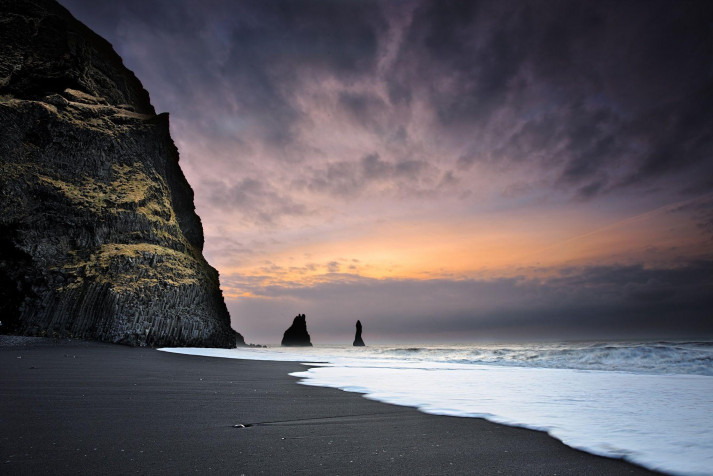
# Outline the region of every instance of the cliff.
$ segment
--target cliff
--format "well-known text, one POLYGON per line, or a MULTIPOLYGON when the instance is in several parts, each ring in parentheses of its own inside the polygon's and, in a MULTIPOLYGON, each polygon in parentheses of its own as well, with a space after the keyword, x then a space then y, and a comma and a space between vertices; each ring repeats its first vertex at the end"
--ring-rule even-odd
POLYGON ((245 342, 230 326, 230 320, 219 285, 218 273, 202 257, 203 237, 201 221, 194 211, 193 192, 180 169, 178 152, 170 136, 168 114, 156 115, 146 92, 134 74, 126 68, 110 44, 72 17, 64 8, 51 0, 15 1, 0 1, 0 259, 0 332, 29 335, 71 336, 132 345, 232 347, 245 342))
POLYGON ((292 324, 284 333, 281 345, 284 346, 312 346, 310 336, 307 330, 306 323, 306 316, 303 314, 299 314, 294 319, 292 324))

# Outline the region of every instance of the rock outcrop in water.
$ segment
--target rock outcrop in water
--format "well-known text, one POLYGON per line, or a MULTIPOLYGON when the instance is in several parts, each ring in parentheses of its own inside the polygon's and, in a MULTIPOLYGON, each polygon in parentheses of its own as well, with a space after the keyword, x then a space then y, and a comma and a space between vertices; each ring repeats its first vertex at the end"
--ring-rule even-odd
POLYGON ((353 344, 353 346, 365 346, 365 344, 362 338, 362 325, 360 321, 358 320, 356 324, 356 331, 355 338, 353 344))
POLYGON ((202 258, 203 234, 201 221, 194 211, 193 192, 180 169, 178 152, 169 134, 168 114, 156 115, 145 89, 107 42, 71 16, 63 7, 51 0, 18 1, 7 0, 0 3, 0 231, 0 332, 7 334, 71 336, 132 345, 233 347, 244 343, 242 336, 233 330, 219 285, 218 273, 202 258))
POLYGON ((294 319, 292 324, 284 333, 281 345, 284 346, 312 346, 309 333, 307 332, 306 323, 306 316, 303 314, 298 314, 294 319))

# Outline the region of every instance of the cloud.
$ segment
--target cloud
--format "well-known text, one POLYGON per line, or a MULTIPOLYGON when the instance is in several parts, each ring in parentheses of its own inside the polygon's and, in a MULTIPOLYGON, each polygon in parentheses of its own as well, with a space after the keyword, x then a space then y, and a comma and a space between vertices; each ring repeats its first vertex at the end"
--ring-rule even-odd
MULTIPOLYGON (((302 110, 294 102, 294 93, 302 87, 302 82, 320 81, 325 77, 347 79, 374 69, 379 43, 379 32, 382 27, 379 11, 368 2, 352 2, 341 4, 326 2, 302 1, 286 3, 255 2, 225 3, 228 21, 223 20, 230 49, 220 72, 230 83, 231 101, 235 103, 237 114, 248 116, 259 121, 264 139, 271 145, 286 146, 295 140, 294 124, 302 118, 302 110)), ((216 22, 218 18, 212 17, 207 21, 216 22)))
MULTIPOLYGON (((499 2, 411 1, 397 7, 385 2, 329 2, 301 0, 286 3, 218 1, 203 9, 194 0, 141 2, 132 0, 113 7, 84 0, 63 0, 73 12, 94 20, 144 81, 161 109, 170 109, 181 130, 190 129, 198 136, 244 152, 217 158, 226 168, 239 163, 259 171, 268 166, 249 163, 257 154, 262 161, 320 164, 310 188, 334 195, 330 177, 339 174, 344 196, 356 197, 367 176, 350 181, 345 176, 358 172, 349 158, 378 151, 380 157, 402 166, 452 167, 456 178, 466 178, 474 163, 509 172, 521 167, 534 184, 567 191, 573 198, 589 200, 622 189, 648 187, 674 174, 678 179, 666 185, 683 193, 713 174, 713 131, 713 32, 713 6, 704 2, 672 2, 653 0, 644 8, 632 2, 583 3, 540 1, 499 2), (334 119, 342 129, 370 131, 359 155, 344 142, 342 151, 328 151, 329 165, 307 150, 321 147, 309 132, 327 102, 336 106, 334 119), (434 149, 432 154, 414 155, 424 142, 434 149), (166 50, 178 50, 181 54, 165 55, 166 50)), ((452 182, 454 195, 464 192, 455 185, 468 183, 467 179, 452 182)), ((513 186, 502 173, 503 191, 513 186)))
POLYGON ((386 112, 387 104, 379 97, 372 94, 358 93, 347 91, 343 91, 339 93, 338 100, 339 106, 345 110, 358 124, 365 128, 372 129, 379 129, 379 117, 386 112))
POLYGON ((713 240, 713 193, 709 193, 686 202, 670 211, 670 212, 690 215, 695 222, 697 227, 701 230, 708 236, 710 240, 713 240))
MULTIPOLYGON (((302 116, 301 108, 294 103, 293 93, 301 87, 301 83, 320 81, 327 76, 344 80, 373 71, 378 58, 379 42, 386 24, 374 2, 328 2, 301 0, 287 3, 254 1, 231 2, 217 1, 206 7, 193 0, 175 1, 161 0, 150 2, 134 1, 122 2, 112 8, 83 0, 65 0, 64 4, 77 15, 97 20, 103 32, 109 32, 117 49, 131 67, 138 70, 143 82, 159 101, 159 108, 166 108, 176 115, 184 112, 194 118, 217 113, 225 119, 231 116, 247 119, 251 124, 242 139, 258 136, 266 144, 277 147, 286 146, 294 140, 295 126, 302 116), (167 56, 164 51, 181 51, 167 56)), ((209 137, 213 129, 207 126, 201 131, 209 137)))
MULTIPOLYGON (((196 192, 196 203, 209 239, 205 248, 231 271, 239 262, 256 275, 222 272, 225 289, 248 296, 230 302, 235 327, 254 340, 270 335, 298 312, 307 312, 318 336, 333 337, 361 317, 366 329, 388 336, 424 336, 429 332, 514 336, 587 335, 599 332, 710 332, 710 326, 701 320, 712 303, 703 296, 711 283, 699 270, 711 268, 708 262, 681 264, 679 255, 710 257, 711 207, 702 202, 656 222, 630 221, 630 249, 647 250, 650 230, 657 232, 655 243, 668 243, 657 259, 670 268, 611 266, 558 270, 549 277, 497 279, 371 280, 359 275, 361 264, 325 259, 294 267, 281 259, 288 242, 297 256, 316 243, 328 248, 389 222, 458 223, 445 239, 468 244, 470 234, 521 218, 522 228, 510 227, 511 234, 542 227, 555 228, 547 236, 565 237, 588 231, 579 222, 591 222, 593 229, 710 192, 713 181, 713 3, 689 1, 620 2, 407 0, 403 2, 299 0, 284 2, 214 0, 207 6, 195 0, 129 0, 122 2, 60 0, 80 19, 110 41, 147 89, 157 110, 171 112, 171 132, 181 152, 181 165, 196 192), (696 224, 706 237, 697 238, 684 221, 696 224), (556 217, 578 217, 577 223, 554 223, 556 217)), ((592 264, 611 251, 603 239, 600 250, 582 249, 592 264)), ((439 270, 425 269, 422 274, 445 276, 439 270)))
POLYGON ((283 217, 308 215, 315 212, 309 209, 303 204, 294 201, 286 194, 281 192, 267 182, 253 178, 246 177, 236 183, 230 184, 214 181, 203 183, 201 188, 204 190, 209 202, 214 209, 238 213, 246 223, 253 223, 261 225, 278 225, 283 217))
POLYGON ((349 332, 355 321, 360 318, 374 339, 385 341, 420 339, 434 341, 460 336, 461 340, 496 338, 501 339, 542 339, 625 337, 684 337, 713 335, 710 311, 713 307, 713 261, 696 261, 674 268, 647 269, 641 266, 602 266, 549 270, 538 277, 527 276, 493 279, 440 279, 422 280, 365 278, 354 274, 333 274, 306 286, 303 282, 250 286, 248 281, 242 282, 253 296, 228 301, 235 326, 268 341, 271 333, 279 334, 279 329, 270 327, 298 312, 306 312, 315 341, 333 342, 336 337, 349 332))
POLYGON ((378 153, 372 153, 364 156, 357 161, 338 161, 328 163, 324 168, 314 169, 311 176, 304 183, 296 182, 296 184, 305 186, 311 192, 342 198, 350 198, 358 196, 367 191, 375 190, 389 194, 408 194, 432 192, 438 184, 439 170, 426 161, 405 159, 396 161, 387 161, 382 159, 378 153))
POLYGON ((519 2, 422 2, 416 10, 392 73, 392 89, 423 97, 428 101, 444 132, 454 141, 471 135, 470 151, 457 157, 461 171, 480 160, 536 163, 541 173, 554 169, 560 171, 552 179, 552 185, 573 191, 577 198, 590 198, 619 188, 639 186, 671 173, 689 172, 689 179, 700 182, 701 175, 692 172, 696 164, 713 173, 713 117, 707 112, 713 104, 713 34, 710 29, 713 13, 712 5, 690 2, 673 9, 668 2, 651 2, 644 10, 637 4, 605 2, 589 3, 523 1, 519 2))

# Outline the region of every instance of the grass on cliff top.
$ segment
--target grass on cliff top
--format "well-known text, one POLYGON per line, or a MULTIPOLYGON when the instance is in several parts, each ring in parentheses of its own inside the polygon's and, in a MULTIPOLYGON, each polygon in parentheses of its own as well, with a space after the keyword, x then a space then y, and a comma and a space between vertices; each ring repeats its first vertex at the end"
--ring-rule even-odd
MULTIPOLYGON (((71 123, 81 128, 86 128, 105 135, 114 137, 121 133, 127 132, 133 127, 155 116, 154 115, 138 113, 123 107, 108 104, 105 99, 87 94, 77 90, 67 89, 61 93, 50 95, 40 100, 34 101, 16 100, 26 103, 32 103, 40 106, 59 120, 71 123)), ((4 102, 10 102, 10 98, 4 102)))

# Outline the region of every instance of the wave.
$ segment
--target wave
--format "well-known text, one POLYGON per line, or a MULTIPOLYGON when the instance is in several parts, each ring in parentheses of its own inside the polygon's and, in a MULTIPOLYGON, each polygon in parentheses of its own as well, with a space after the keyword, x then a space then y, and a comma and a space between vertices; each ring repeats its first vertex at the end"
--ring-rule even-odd
POLYGON ((445 363, 500 365, 524 367, 657 373, 688 374, 713 376, 713 343, 709 342, 663 342, 632 343, 522 344, 502 347, 486 345, 478 346, 398 347, 374 348, 375 357, 438 362, 445 363))

